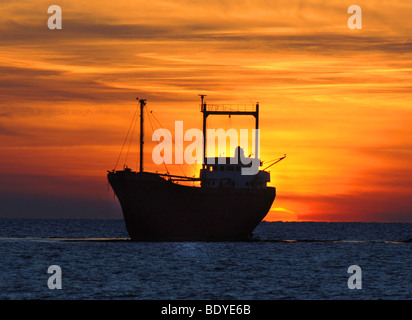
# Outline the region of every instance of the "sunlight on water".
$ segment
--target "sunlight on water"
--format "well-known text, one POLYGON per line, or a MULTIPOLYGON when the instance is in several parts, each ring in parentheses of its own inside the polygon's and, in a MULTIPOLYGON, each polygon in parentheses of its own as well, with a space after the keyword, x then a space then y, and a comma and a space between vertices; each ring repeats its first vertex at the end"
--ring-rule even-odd
POLYGON ((31 221, 9 219, 0 221, 0 253, 2 260, 0 267, 0 299, 258 299, 262 300, 293 299, 410 299, 412 269, 410 265, 411 245, 406 240, 412 237, 412 224, 338 223, 263 223, 256 228, 254 240, 241 242, 132 242, 125 231, 123 221, 87 220, 52 221, 40 220, 31 221), (348 290, 348 268, 351 264, 360 266, 364 275, 362 290, 348 290), (63 286, 61 290, 50 290, 46 284, 50 276, 46 271, 53 265, 61 268, 63 286))

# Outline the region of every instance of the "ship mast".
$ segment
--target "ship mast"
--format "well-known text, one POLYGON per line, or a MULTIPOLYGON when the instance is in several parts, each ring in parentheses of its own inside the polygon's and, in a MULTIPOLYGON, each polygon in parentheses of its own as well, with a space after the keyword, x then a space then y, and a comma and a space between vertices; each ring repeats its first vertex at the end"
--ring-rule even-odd
POLYGON ((147 100, 145 99, 140 99, 140 101, 137 97, 137 100, 139 100, 140 106, 140 170, 138 171, 143 172, 143 151, 144 137, 143 114, 143 110, 147 100))
POLYGON ((234 107, 222 105, 207 105, 204 101, 204 97, 207 95, 199 94, 201 98, 201 111, 203 114, 203 163, 202 168, 204 169, 206 165, 206 136, 207 132, 206 123, 207 117, 210 115, 229 115, 229 117, 232 115, 249 115, 255 117, 255 127, 256 131, 255 138, 255 158, 258 159, 259 143, 259 102, 256 103, 256 105, 246 106, 240 106, 234 107))
POLYGON ((205 113, 206 106, 204 103, 204 97, 207 95, 201 94, 197 95, 201 97, 201 112, 203 112, 203 158, 202 169, 205 169, 206 161, 206 122, 207 116, 205 113))

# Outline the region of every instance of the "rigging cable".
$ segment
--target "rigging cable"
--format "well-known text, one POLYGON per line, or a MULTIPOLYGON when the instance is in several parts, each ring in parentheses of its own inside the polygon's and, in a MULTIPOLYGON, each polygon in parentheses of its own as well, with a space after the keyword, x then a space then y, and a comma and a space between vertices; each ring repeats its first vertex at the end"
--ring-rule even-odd
MULTIPOLYGON (((150 111, 151 114, 155 122, 155 126, 156 125, 156 121, 160 128, 164 128, 163 126, 157 118, 153 112, 154 111, 150 111)), ((178 165, 184 176, 187 176, 186 173, 181 165, 182 164, 178 164, 178 165)), ((196 164, 191 164, 191 169, 195 171, 195 176, 197 173, 197 168, 195 168, 196 164)), ((176 147, 176 144, 174 139, 172 136, 172 141, 176 147)), ((181 151, 184 152, 184 150, 181 151)))
MULTIPOLYGON (((145 108, 145 109, 147 113, 150 125, 152 129, 153 134, 155 132, 152 121, 151 116, 152 111, 149 112, 148 108, 145 108)), ((168 171, 166 163, 163 160, 163 163, 165 167, 167 174, 169 174, 169 171, 168 171)), ((158 146, 159 144, 159 142, 156 138, 156 142, 158 146)))
POLYGON ((132 132, 131 131, 130 139, 126 155, 125 161, 125 165, 127 165, 127 162, 130 149, 131 143, 133 139, 134 132, 136 127, 137 121, 137 117, 135 117, 135 119, 132 132))
POLYGON ((121 149, 117 160, 115 164, 115 166, 113 170, 116 170, 117 166, 119 161, 125 145, 127 141, 130 131, 130 130, 132 126, 135 121, 136 116, 138 109, 138 107, 136 107, 134 114, 125 138, 121 149))
MULTIPOLYGON (((156 117, 153 113, 151 110, 151 113, 156 122, 158 123, 160 127, 163 127, 159 120, 156 117)), ((181 165, 182 164, 177 164, 179 168, 182 172, 185 177, 187 177, 186 173, 181 165)), ((172 145, 173 143, 176 148, 177 145, 172 135, 172 145)), ((185 150, 182 150, 182 154, 184 151, 185 150)))

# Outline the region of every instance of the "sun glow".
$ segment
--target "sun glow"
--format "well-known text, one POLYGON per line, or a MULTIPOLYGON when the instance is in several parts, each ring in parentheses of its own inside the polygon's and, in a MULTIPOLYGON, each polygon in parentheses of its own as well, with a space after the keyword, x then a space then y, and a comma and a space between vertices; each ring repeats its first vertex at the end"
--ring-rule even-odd
MULTIPOLYGON (((50 31, 47 26, 47 1, 1 2, 0 35, 1 100, 0 119, 0 165, 3 182, 0 188, 5 198, 39 194, 52 198, 63 194, 74 198, 106 198, 105 171, 113 169, 136 106, 136 96, 147 99, 149 107, 167 129, 172 130, 175 122, 181 120, 186 128, 203 129, 197 94, 205 93, 210 104, 260 104, 261 160, 268 161, 287 153, 287 158, 272 168, 270 185, 277 188, 277 197, 265 220, 368 221, 411 221, 412 204, 410 198, 412 181, 411 158, 412 115, 411 100, 412 75, 410 42, 412 3, 393 1, 386 7, 376 0, 361 5, 364 16, 362 30, 348 30, 346 8, 338 1, 320 2, 316 0, 304 2, 292 0, 280 7, 277 2, 267 0, 245 1, 123 1, 114 3, 109 1, 71 1, 62 5, 63 29, 50 31), (42 183, 31 184, 40 176, 42 183)), ((166 169, 151 162, 151 153, 156 144, 151 139, 151 126, 145 123, 145 169, 160 172, 166 169)), ((254 128, 253 121, 233 119, 210 120, 208 128, 254 128)), ((138 139, 131 140, 128 165, 138 168, 138 139)), ((169 167, 171 174, 198 174, 199 164, 195 168, 185 165, 169 167)), ((99 217, 98 211, 89 214, 99 217)))

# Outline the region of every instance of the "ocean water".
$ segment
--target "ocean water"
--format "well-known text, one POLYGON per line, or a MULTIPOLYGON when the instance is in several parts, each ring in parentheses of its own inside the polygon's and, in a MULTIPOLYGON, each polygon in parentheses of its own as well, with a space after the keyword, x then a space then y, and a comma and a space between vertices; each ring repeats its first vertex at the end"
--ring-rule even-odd
POLYGON ((240 242, 130 242, 123 220, 63 220, 0 219, 0 299, 5 300, 39 299, 44 300, 101 300, 173 300, 177 299, 190 300, 369 300, 383 299, 410 300, 412 296, 412 243, 404 240, 412 238, 412 223, 360 223, 262 222, 254 232, 254 241, 240 242), (50 289, 48 285, 49 278, 56 275, 47 271, 51 265, 59 265, 61 272, 61 289, 50 289), (361 285, 361 289, 349 289, 348 282, 354 274, 347 272, 351 265, 359 266, 356 283, 361 285))

